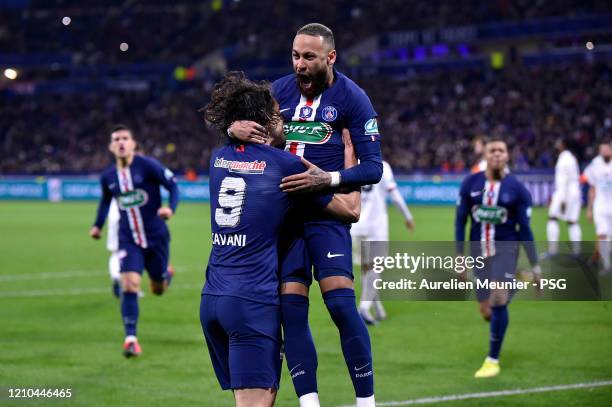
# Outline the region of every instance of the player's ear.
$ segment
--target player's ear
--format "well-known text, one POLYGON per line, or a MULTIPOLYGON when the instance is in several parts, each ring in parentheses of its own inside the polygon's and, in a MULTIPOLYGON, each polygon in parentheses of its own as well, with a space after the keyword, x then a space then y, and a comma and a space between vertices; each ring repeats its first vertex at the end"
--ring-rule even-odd
POLYGON ((333 49, 328 52, 327 60, 327 64, 330 65, 331 65, 335 64, 336 58, 337 56, 336 51, 337 50, 333 49))

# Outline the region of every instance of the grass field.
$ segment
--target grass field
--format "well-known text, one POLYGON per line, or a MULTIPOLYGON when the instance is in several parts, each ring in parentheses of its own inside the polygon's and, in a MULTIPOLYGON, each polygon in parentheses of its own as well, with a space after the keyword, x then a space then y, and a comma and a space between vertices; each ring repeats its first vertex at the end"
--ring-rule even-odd
MULTIPOLYGON (((208 205, 183 204, 170 224, 172 232, 172 261, 178 272, 170 292, 161 298, 149 294, 141 300, 139 336, 145 354, 136 360, 125 360, 121 353, 123 334, 118 301, 111 296, 106 266, 108 256, 103 242, 94 242, 86 236, 95 211, 94 203, 44 203, 0 202, 0 346, 0 405, 107 406, 233 406, 232 393, 221 392, 214 376, 201 331, 198 314, 201 287, 210 244, 208 205), (7 387, 72 388, 74 398, 62 401, 6 401, 7 387)), ((612 302, 517 302, 510 307, 510 325, 502 354, 502 374, 497 378, 477 381, 471 377, 484 358, 488 344, 488 325, 483 323, 474 302, 388 302, 389 320, 371 329, 378 402, 410 400, 418 398, 612 380, 612 302)), ((319 355, 319 389, 323 406, 339 406, 355 402, 341 352, 337 332, 324 308, 319 292, 311 293, 311 323, 319 355)), ((612 385, 603 387, 473 399, 443 403, 455 406, 490 405, 556 406, 561 405, 612 406, 612 385)), ((413 207, 418 231, 408 236, 396 211, 391 209, 391 239, 450 240, 452 236, 453 208, 413 207)), ((298 403, 285 368, 277 405, 294 407, 298 403)), ((545 212, 541 209, 534 212, 534 231, 539 239, 544 239, 545 212)), ((585 240, 594 235, 592 225, 584 225, 585 240)))

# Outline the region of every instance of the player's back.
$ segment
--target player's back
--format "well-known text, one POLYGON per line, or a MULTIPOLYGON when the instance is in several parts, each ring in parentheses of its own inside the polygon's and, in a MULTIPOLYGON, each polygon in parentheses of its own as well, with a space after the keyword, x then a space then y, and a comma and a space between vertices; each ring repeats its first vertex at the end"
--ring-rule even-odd
POLYGON ((557 189, 570 188, 574 191, 579 191, 580 187, 579 181, 580 175, 580 171, 578 162, 575 156, 568 150, 564 150, 560 155, 555 166, 555 183, 557 189))
POLYGON ((282 178, 289 175, 298 173, 304 170, 299 158, 269 146, 261 145, 239 145, 231 143, 216 151, 211 158, 210 169, 210 180, 212 247, 207 270, 207 279, 203 294, 220 295, 229 295, 267 303, 277 303, 279 283, 277 252, 278 231, 290 206, 290 197, 281 191, 279 186, 282 178))

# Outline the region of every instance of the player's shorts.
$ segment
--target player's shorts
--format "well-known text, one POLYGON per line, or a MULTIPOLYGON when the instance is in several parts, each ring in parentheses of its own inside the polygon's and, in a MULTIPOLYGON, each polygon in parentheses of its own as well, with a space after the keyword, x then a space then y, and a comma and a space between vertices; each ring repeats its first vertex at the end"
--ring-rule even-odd
POLYGON ((215 373, 222 390, 248 388, 279 388, 282 361, 281 354, 281 322, 279 305, 266 304, 231 296, 201 295, 200 320, 215 373))
POLYGON ((149 247, 143 248, 129 241, 119 241, 120 263, 120 272, 138 272, 140 275, 146 269, 151 280, 159 282, 164 280, 164 276, 167 269, 169 257, 169 240, 165 239, 161 240, 149 241, 149 247))
POLYGON ((568 197, 564 202, 556 191, 552 197, 549 209, 549 217, 553 217, 568 222, 578 222, 581 208, 581 196, 573 194, 568 197), (565 203, 564 211, 560 210, 563 203, 565 203))
POLYGON ((352 245, 352 256, 353 264, 360 266, 362 262, 371 259, 375 256, 388 256, 388 244, 388 234, 387 229, 374 233, 365 234, 355 233, 351 229, 352 245), (365 243, 365 242, 381 242, 373 244, 365 243))
POLYGON ((331 276, 344 276, 352 280, 354 279, 352 267, 352 246, 349 226, 339 221, 327 220, 323 221, 309 221, 304 223, 303 232, 303 237, 293 236, 298 241, 292 243, 288 251, 281 259, 281 282, 299 282, 309 287, 312 282, 311 265, 314 269, 314 278, 318 281, 331 276), (307 255, 304 257, 304 248, 307 255), (304 241, 299 242, 300 238, 304 241))
POLYGON ((601 211, 595 210, 593 212, 593 220, 595 225, 596 235, 601 236, 601 235, 608 236, 612 236, 612 214, 601 213, 601 211))
MULTIPOLYGON (((484 260, 484 268, 473 268, 475 278, 482 282, 486 279, 497 282, 508 282, 514 280, 517 272, 518 254, 518 243, 516 246, 512 245, 504 246, 501 250, 498 246, 496 250, 497 254, 484 260)), ((479 288, 475 282, 477 300, 480 302, 487 300, 491 294, 489 288, 479 288)))

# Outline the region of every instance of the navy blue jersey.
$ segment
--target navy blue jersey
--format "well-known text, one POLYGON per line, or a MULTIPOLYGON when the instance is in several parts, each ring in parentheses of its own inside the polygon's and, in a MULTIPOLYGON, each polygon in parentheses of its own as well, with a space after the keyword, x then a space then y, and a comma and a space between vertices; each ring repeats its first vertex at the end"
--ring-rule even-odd
POLYGON ((161 185, 169 191, 169 205, 174 213, 178 204, 178 189, 174 175, 171 171, 152 158, 136 155, 130 165, 124 169, 120 169, 113 165, 106 169, 101 176, 102 195, 98 209, 95 225, 101 229, 104 224, 112 197, 116 198, 120 211, 119 241, 131 242, 143 248, 147 248, 150 242, 158 240, 168 239, 168 231, 165 221, 156 214, 162 203, 160 189, 161 185))
POLYGON ((292 203, 290 195, 282 192, 279 186, 283 177, 303 172, 305 168, 298 157, 267 145, 241 144, 231 143, 213 152, 210 164, 210 181, 212 245, 206 276, 206 282, 203 293, 213 295, 229 295, 265 303, 278 304, 279 286, 277 243, 280 227, 292 203))
MULTIPOLYGON (((512 174, 507 174, 500 180, 491 183, 486 177, 485 172, 480 172, 468 176, 461 185, 460 194, 457 204, 455 227, 455 241, 460 242, 465 241, 465 227, 469 216, 471 222, 469 240, 482 242, 482 254, 486 256, 494 254, 496 241, 511 241, 534 242, 533 234, 530 225, 532 201, 531 195, 524 185, 512 174)), ((531 264, 537 264, 537 256, 534 243, 524 244, 531 264)))
POLYGON ((342 184, 363 185, 375 184, 380 181, 382 174, 382 162, 380 146, 380 138, 377 121, 377 115, 366 93, 346 76, 334 70, 334 83, 317 97, 307 98, 302 95, 296 81, 296 74, 290 74, 275 81, 272 86, 273 93, 280 106, 287 141, 285 150, 305 158, 325 171, 340 171, 342 184), (341 133, 343 128, 348 128, 360 164, 352 168, 344 170, 344 146, 341 133))

